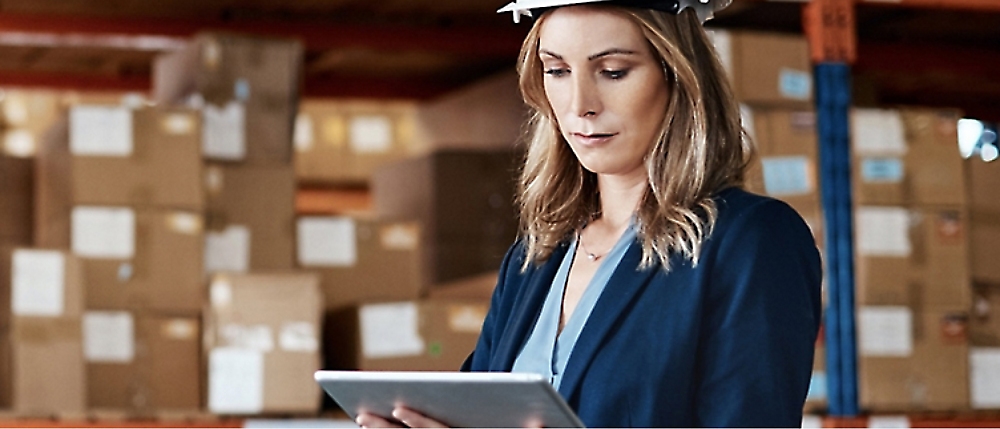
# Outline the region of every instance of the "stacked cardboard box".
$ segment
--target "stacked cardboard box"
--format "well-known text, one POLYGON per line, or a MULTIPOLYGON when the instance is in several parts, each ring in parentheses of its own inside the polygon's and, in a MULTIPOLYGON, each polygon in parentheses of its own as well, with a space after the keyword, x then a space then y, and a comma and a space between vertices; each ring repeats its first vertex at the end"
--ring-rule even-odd
POLYGON ((33 202, 33 189, 35 168, 32 160, 0 155, 0 245, 17 246, 27 246, 32 244, 33 202))
POLYGON ((741 102, 759 105, 780 106, 805 109, 812 108, 813 90, 812 65, 810 60, 808 42, 800 35, 795 35, 746 31, 731 31, 717 30, 710 33, 720 60, 730 78, 734 94, 741 102))
POLYGON ((970 348, 969 369, 972 407, 978 409, 1000 409, 1000 384, 996 380, 1000 379, 1000 270, 995 258, 1000 248, 1000 204, 996 191, 1000 186, 1000 162, 983 162, 974 158, 967 161, 970 222, 972 276, 974 280, 973 300, 970 317, 970 348))
POLYGON ((963 165, 957 146, 958 112, 947 110, 913 109, 892 110, 857 109, 852 113, 855 211, 855 279, 858 325, 860 398, 862 407, 871 412, 952 411, 969 408, 968 313, 971 301, 971 276, 969 264, 969 220, 966 204, 963 165))
POLYGON ((53 91, 30 91, 5 89, 5 95, 0 102, 0 126, 4 127, 0 133, 0 153, 20 157, 30 157, 34 155, 39 138, 44 132, 56 119, 59 113, 61 104, 59 94, 53 91))
POLYGON ((322 297, 319 288, 319 278, 314 274, 283 274, 215 275, 211 284, 211 305, 206 316, 206 342, 208 361, 208 410, 224 414, 298 413, 316 412, 320 403, 320 392, 311 374, 320 367, 320 332, 322 316, 322 297))

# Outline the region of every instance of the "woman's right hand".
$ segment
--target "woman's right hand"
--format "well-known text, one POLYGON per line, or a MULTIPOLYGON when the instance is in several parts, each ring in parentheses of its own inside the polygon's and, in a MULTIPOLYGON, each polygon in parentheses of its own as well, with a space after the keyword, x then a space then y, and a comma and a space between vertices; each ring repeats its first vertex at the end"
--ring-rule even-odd
POLYGON ((365 412, 360 412, 355 421, 360 426, 364 428, 447 428, 448 426, 442 423, 429 418, 418 412, 404 407, 397 406, 392 413, 392 418, 396 421, 391 421, 377 415, 365 412))

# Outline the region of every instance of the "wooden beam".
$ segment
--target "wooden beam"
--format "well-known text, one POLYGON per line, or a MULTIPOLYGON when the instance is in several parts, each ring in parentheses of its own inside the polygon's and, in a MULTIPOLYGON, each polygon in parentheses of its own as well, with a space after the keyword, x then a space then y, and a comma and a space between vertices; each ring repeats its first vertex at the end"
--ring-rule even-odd
POLYGON ((0 13, 0 31, 4 32, 66 35, 70 34, 91 35, 161 36, 187 38, 200 31, 222 31, 246 33, 268 36, 296 38, 303 41, 308 51, 322 51, 340 48, 366 48, 383 51, 430 51, 478 57, 515 56, 527 31, 527 26, 506 25, 486 28, 466 26, 437 27, 400 25, 367 25, 332 23, 328 25, 271 20, 242 20, 238 21, 134 18, 118 18, 0 13))

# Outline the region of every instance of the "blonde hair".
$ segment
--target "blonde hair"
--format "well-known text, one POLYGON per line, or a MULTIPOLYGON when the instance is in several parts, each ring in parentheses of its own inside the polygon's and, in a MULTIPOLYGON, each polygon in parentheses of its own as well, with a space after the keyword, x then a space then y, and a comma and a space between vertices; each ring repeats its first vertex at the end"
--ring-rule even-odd
MULTIPOLYGON (((655 55, 663 64, 670 94, 665 117, 657 140, 645 158, 648 184, 636 215, 643 255, 640 268, 648 268, 657 261, 669 272, 671 255, 678 254, 697 265, 702 245, 713 229, 718 210, 712 196, 725 188, 742 185, 752 151, 740 122, 739 109, 721 64, 696 14, 689 10, 677 15, 649 10, 599 5, 587 5, 627 17, 640 28, 655 55)), ((540 29, 548 14, 544 14, 537 19, 522 46, 518 67, 520 90, 532 113, 528 124, 527 151, 518 191, 521 234, 528 248, 523 268, 548 260, 554 249, 593 218, 601 208, 596 176, 581 165, 560 132, 543 87, 543 69, 538 54, 540 29)))

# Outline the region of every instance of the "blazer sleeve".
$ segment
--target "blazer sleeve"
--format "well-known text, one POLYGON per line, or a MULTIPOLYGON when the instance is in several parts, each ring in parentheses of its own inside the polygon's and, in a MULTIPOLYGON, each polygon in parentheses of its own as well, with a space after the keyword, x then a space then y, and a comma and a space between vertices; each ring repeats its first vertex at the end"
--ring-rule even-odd
POLYGON ((493 354, 495 345, 501 335, 510 311, 510 305, 504 303, 506 284, 512 277, 519 274, 522 259, 523 248, 520 240, 509 248, 500 266, 497 284, 492 295, 490 307, 484 320, 476 346, 461 366, 461 371, 488 371, 493 354))
POLYGON ((799 215, 782 201, 770 200, 753 206, 727 226, 717 225, 718 241, 713 260, 703 261, 710 269, 707 299, 699 341, 699 357, 695 403, 698 426, 725 427, 800 427, 803 407, 810 380, 814 350, 821 317, 821 266, 819 254, 809 229, 799 215))

